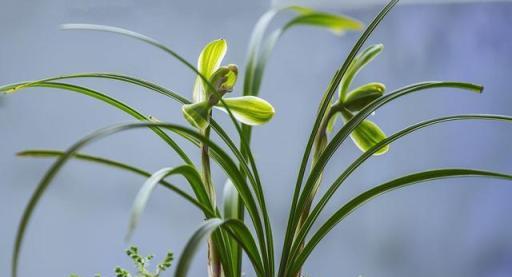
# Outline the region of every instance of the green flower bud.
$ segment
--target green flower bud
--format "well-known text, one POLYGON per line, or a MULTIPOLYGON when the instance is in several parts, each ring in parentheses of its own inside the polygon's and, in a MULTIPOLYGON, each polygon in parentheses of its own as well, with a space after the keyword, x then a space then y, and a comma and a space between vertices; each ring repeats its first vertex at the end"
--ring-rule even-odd
POLYGON ((380 97, 384 94, 385 90, 385 85, 381 83, 369 83, 347 93, 344 99, 341 100, 345 108, 353 112, 359 111, 376 99, 380 97))

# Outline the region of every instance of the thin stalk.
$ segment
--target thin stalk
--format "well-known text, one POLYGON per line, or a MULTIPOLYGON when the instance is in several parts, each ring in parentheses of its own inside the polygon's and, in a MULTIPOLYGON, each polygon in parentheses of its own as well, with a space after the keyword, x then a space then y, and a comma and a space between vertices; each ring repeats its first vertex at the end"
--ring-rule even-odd
MULTIPOLYGON (((209 195, 211 205, 213 210, 217 209, 216 208, 216 195, 215 188, 211 179, 211 168, 208 145, 204 143, 200 143, 201 163, 202 166, 201 171, 203 182, 209 195)), ((220 260, 219 255, 217 251, 217 247, 214 242, 213 237, 208 238, 208 273, 210 277, 221 277, 222 269, 220 260)), ((210 133, 210 127, 207 127, 199 131, 202 135, 209 139, 210 133)), ((211 111, 207 118, 208 122, 211 116, 211 111)))

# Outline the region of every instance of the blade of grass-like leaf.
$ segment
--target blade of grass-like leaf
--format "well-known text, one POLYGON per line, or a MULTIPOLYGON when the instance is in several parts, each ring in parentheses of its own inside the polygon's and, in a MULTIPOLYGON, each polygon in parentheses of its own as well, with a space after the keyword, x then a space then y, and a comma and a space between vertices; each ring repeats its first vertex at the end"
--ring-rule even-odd
POLYGON ((207 205, 211 203, 208 196, 199 174, 195 168, 187 165, 183 165, 175 168, 164 168, 159 170, 150 176, 139 190, 133 204, 131 212, 130 221, 126 238, 126 240, 129 240, 138 224, 140 217, 146 206, 150 196, 158 184, 168 176, 177 175, 181 175, 186 178, 195 193, 197 198, 202 204, 207 205))
MULTIPOLYGON (((294 208, 298 211, 304 209, 307 198, 306 196, 314 189, 314 186, 325 166, 341 144, 359 125, 364 120, 374 111, 378 108, 387 103, 402 96, 415 92, 433 88, 456 88, 480 93, 483 87, 476 85, 467 83, 455 82, 425 82, 412 85, 397 90, 389 94, 375 100, 357 114, 341 128, 329 143, 324 151, 317 160, 310 173, 305 183, 303 191, 300 196, 296 206, 294 208)), ((290 224, 293 226, 293 230, 295 230, 298 223, 298 217, 293 217, 290 224)), ((291 242, 289 246, 291 248, 291 242)))
MULTIPOLYGON (((228 219, 237 219, 241 220, 240 209, 241 204, 238 193, 235 187, 232 183, 231 180, 227 179, 224 186, 223 193, 223 218, 228 219)), ((234 265, 234 271, 239 277, 241 274, 241 265, 242 253, 241 248, 234 239, 230 238, 230 250, 229 250, 232 255, 233 259, 232 261, 234 265)))
MULTIPOLYGON (((79 160, 97 164, 104 165, 114 168, 121 169, 127 171, 146 177, 150 177, 152 175, 149 172, 133 166, 110 159, 79 153, 74 154, 72 158, 79 160)), ((176 193, 203 211, 205 215, 211 217, 215 216, 215 214, 209 207, 204 205, 196 200, 196 199, 174 185, 164 180, 160 180, 160 184, 166 188, 176 193)), ((58 158, 64 155, 66 153, 64 151, 52 150, 27 150, 17 153, 17 156, 21 157, 42 158, 58 158)))
POLYGON ((239 241, 248 254, 249 257, 254 266, 257 276, 265 276, 263 270, 261 262, 256 246, 248 229, 242 222, 234 219, 223 220, 218 218, 214 218, 206 221, 201 226, 192 236, 187 243, 177 264, 175 274, 174 276, 179 277, 187 276, 190 265, 199 247, 216 229, 225 228, 229 230, 233 237, 239 241))
POLYGON ((129 30, 112 26, 92 24, 63 24, 60 26, 62 30, 81 30, 98 31, 105 32, 114 33, 137 39, 144 42, 154 46, 160 49, 169 54, 175 58, 197 74, 202 78, 206 79, 198 71, 195 66, 190 63, 185 59, 179 55, 174 51, 152 38, 129 30))
POLYGON ((492 120, 497 121, 512 122, 512 117, 499 115, 488 115, 470 114, 468 115, 459 115, 443 117, 430 120, 410 126, 396 133, 380 142, 362 155, 349 166, 335 181, 328 189, 311 212, 302 228, 297 235, 296 239, 292 247, 292 253, 297 253, 293 250, 297 250, 300 244, 305 241, 307 235, 323 209, 330 199, 345 180, 363 163, 381 148, 386 146, 402 137, 426 127, 446 122, 464 120, 492 120))
MULTIPOLYGON (((149 120, 150 119, 133 108, 116 99, 91 89, 75 85, 55 82, 37 81, 35 82, 21 83, 19 84, 0 87, 0 92, 9 93, 14 93, 22 89, 33 87, 55 88, 67 91, 79 93, 99 100, 123 111, 136 119, 143 121, 149 120)), ((157 128, 152 128, 152 130, 166 142, 188 165, 193 165, 192 161, 176 142, 169 137, 165 132, 157 128)))
POLYGON ((467 91, 480 93, 482 91, 482 87, 474 84, 457 82, 424 82, 399 89, 389 94, 375 100, 357 114, 340 129, 328 144, 325 150, 315 163, 305 184, 303 192, 298 202, 297 209, 302 209, 306 200, 306 196, 310 193, 324 168, 327 163, 342 143, 360 124, 364 120, 374 111, 378 108, 391 101, 398 98, 412 93, 435 88, 455 88, 467 91))
POLYGON ((363 193, 353 199, 334 213, 319 229, 312 237, 310 241, 306 245, 303 251, 292 265, 289 272, 293 274, 298 271, 306 259, 315 247, 329 232, 336 225, 356 209, 374 198, 378 196, 396 189, 419 183, 433 180, 457 177, 483 177, 504 179, 512 182, 512 175, 487 171, 467 169, 440 169, 417 173, 399 178, 378 186, 363 193))
POLYGON ((281 274, 289 255, 289 249, 295 234, 295 222, 302 212, 296 210, 297 202, 301 193, 301 189, 304 176, 315 138, 326 111, 339 84, 353 60, 368 38, 381 21, 398 2, 398 0, 391 0, 367 27, 352 49, 347 58, 333 77, 327 90, 322 98, 315 122, 309 137, 303 156, 299 170, 293 196, 283 247, 283 251, 279 271, 281 274))
POLYGON ((63 156, 59 157, 46 173, 38 185, 31 197, 23 213, 22 218, 17 231, 15 246, 13 251, 12 272, 13 277, 17 277, 18 261, 22 243, 26 229, 35 208, 40 199, 56 175, 69 159, 78 151, 83 147, 93 141, 115 133, 131 129, 158 127, 172 131, 178 134, 186 133, 187 135, 192 136, 199 140, 203 143, 208 145, 213 152, 216 152, 219 158, 219 164, 233 182, 239 192, 242 199, 253 222, 263 254, 266 251, 265 238, 262 227, 260 214, 250 190, 240 173, 236 165, 224 151, 214 143, 200 134, 188 128, 173 124, 156 122, 140 122, 135 123, 120 125, 100 130, 90 135, 79 141, 69 148, 63 156))
POLYGON ((146 88, 171 98, 176 101, 182 104, 189 104, 190 102, 188 99, 170 90, 151 82, 137 78, 121 74, 116 73, 102 72, 92 72, 88 73, 81 73, 62 75, 57 76, 34 81, 30 81, 7 85, 0 87, 0 91, 8 91, 9 89, 13 89, 19 86, 32 86, 37 83, 69 79, 84 78, 96 78, 105 79, 116 80, 129 83, 146 88))

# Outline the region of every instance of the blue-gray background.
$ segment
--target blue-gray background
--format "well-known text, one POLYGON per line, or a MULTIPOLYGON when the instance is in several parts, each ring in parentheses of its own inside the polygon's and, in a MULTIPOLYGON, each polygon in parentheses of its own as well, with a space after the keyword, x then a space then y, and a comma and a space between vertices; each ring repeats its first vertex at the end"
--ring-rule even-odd
MULTIPOLYGON (((108 24, 124 27, 158 38, 193 62, 206 42, 222 36, 229 41, 229 50, 225 62, 243 65, 247 43, 252 26, 269 5, 264 1, 66 1, 62 0, 40 1, 2 0, 0 12, 0 84, 67 73, 100 71, 125 73, 153 81, 190 96, 194 75, 161 51, 113 34, 58 31, 58 24, 70 22, 108 24)), ((308 276, 430 276, 500 277, 512 275, 512 187, 507 182, 476 179, 433 182, 391 193, 368 204, 349 217, 320 244, 305 267, 308 276)), ((512 5, 504 4, 433 5, 399 6, 379 27, 370 41, 384 43, 386 48, 382 55, 358 77, 357 82, 382 81, 391 89, 422 80, 462 80, 486 84, 484 95, 439 90, 417 94, 394 102, 379 110, 373 118, 390 134, 410 124, 437 116, 471 112, 512 114, 511 70, 512 66, 512 5)), ((144 180, 126 173, 73 161, 58 177, 39 206, 29 227, 21 258, 21 276, 65 276, 75 272, 87 277, 100 272, 110 277, 113 265, 129 265, 122 250, 128 245, 123 242, 130 206, 136 192, 144 180)), ((296 172, 318 102, 334 71, 343 60, 357 36, 352 33, 340 38, 318 29, 301 27, 287 33, 275 49, 262 86, 262 96, 274 104, 278 112, 271 124, 255 129, 254 150, 261 171, 277 241, 281 242, 296 172)), ((15 158, 15 152, 28 148, 65 148, 78 139, 98 128, 132 120, 124 114, 85 96, 46 89, 31 89, 0 101, 0 276, 8 276, 11 251, 18 221, 32 191, 51 161, 15 158)), ((400 140, 387 155, 369 160, 347 183, 332 201, 322 219, 357 193, 402 174, 437 167, 473 167, 511 172, 512 128, 501 123, 479 122, 458 122, 428 129, 400 140)), ((190 234, 201 222, 201 214, 167 190, 157 188, 133 240, 145 251, 161 257, 168 248, 179 254, 190 234)), ((103 140, 87 148, 87 152, 123 160, 152 171, 179 163, 178 158, 150 131, 133 131, 103 140)), ((78 83, 106 92, 161 120, 184 123, 178 105, 161 96, 139 88, 114 82, 83 80, 78 83)), ((346 143, 329 166, 326 181, 330 181, 359 153, 352 143, 346 143)), ((196 259, 191 276, 205 276, 205 254, 203 250, 196 259)), ((367 23, 376 12, 376 8, 348 12, 367 23)), ((214 178, 220 189, 225 178, 217 172, 214 178)), ((228 124, 220 112, 216 117, 228 124)))

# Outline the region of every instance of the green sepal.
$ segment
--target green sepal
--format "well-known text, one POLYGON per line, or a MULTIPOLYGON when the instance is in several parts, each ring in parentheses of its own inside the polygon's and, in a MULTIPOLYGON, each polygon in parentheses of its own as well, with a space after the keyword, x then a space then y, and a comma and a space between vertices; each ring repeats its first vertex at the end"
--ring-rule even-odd
MULTIPOLYGON (((213 74, 219 67, 224 57, 227 50, 227 42, 223 39, 219 39, 211 42, 206 45, 202 50, 199 56, 198 60, 197 69, 208 81, 213 74)), ((200 102, 208 99, 205 87, 208 88, 208 85, 198 76, 195 81, 193 91, 193 102, 200 102)))
MULTIPOLYGON (((366 152, 379 142, 387 138, 386 134, 381 130, 379 126, 370 120, 366 119, 350 134, 351 138, 356 145, 362 152, 366 152)), ((374 156, 378 156, 384 154, 389 151, 389 145, 387 145, 375 152, 374 156)), ((353 117, 348 111, 343 113, 345 121, 349 121, 353 117)))
POLYGON ((384 94, 386 88, 384 84, 380 83, 371 83, 364 85, 353 90, 348 93, 343 101, 343 106, 352 112, 356 112, 362 109, 370 103, 384 94))
MULTIPOLYGON (((260 125, 266 123, 271 120, 275 112, 275 111, 272 105, 263 99, 258 97, 252 96, 242 96, 244 97, 225 98, 223 99, 225 104, 227 105, 235 118, 239 121, 247 125, 260 125)), ((222 103, 219 102, 215 107, 222 110, 226 112, 225 108, 224 108, 222 103)))
POLYGON ((383 44, 377 44, 369 47, 362 52, 353 60, 346 73, 342 79, 340 83, 339 90, 339 99, 345 99, 347 93, 351 83, 354 78, 360 70, 377 56, 384 48, 383 44))
POLYGON ((207 127, 209 123, 207 119, 208 118, 208 114, 211 110, 211 106, 209 105, 208 101, 203 101, 197 103, 182 105, 182 111, 185 118, 191 125, 201 130, 207 127))

